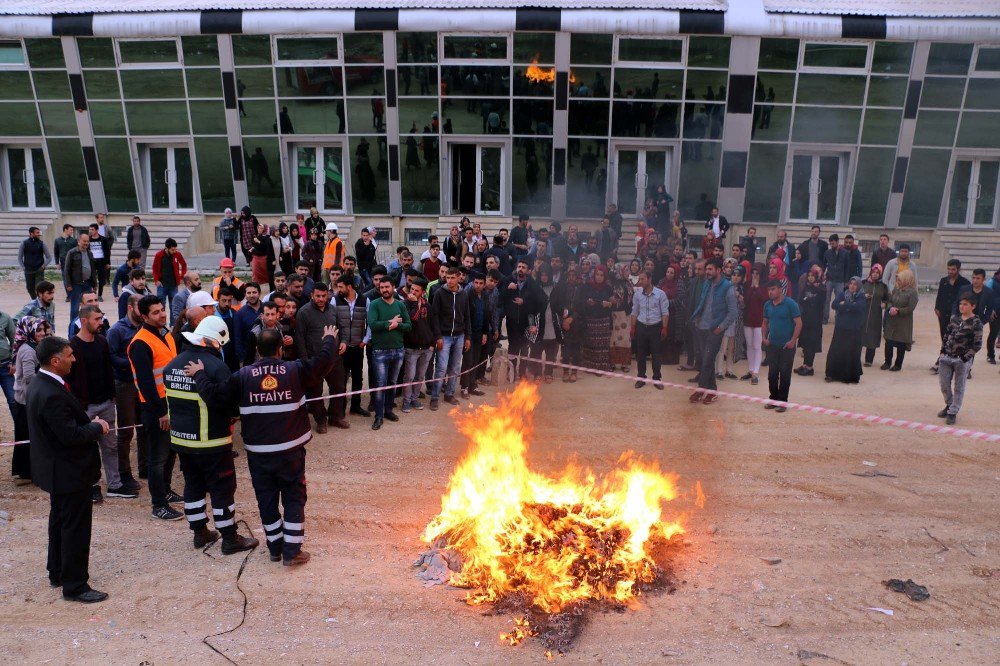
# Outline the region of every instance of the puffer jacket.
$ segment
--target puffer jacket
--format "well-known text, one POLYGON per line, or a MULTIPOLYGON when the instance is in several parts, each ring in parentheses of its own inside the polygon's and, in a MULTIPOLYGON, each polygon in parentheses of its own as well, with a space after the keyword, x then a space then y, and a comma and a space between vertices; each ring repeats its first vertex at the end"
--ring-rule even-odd
POLYGON ((352 318, 351 308, 346 298, 342 295, 337 295, 334 304, 336 311, 336 319, 340 342, 350 347, 360 346, 365 336, 367 325, 367 314, 368 300, 363 294, 357 293, 352 318))

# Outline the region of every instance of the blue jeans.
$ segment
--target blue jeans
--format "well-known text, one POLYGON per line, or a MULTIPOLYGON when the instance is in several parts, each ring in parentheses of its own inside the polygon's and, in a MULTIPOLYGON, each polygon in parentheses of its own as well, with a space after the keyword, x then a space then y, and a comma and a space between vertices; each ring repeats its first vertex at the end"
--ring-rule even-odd
POLYGON ((12 365, 11 361, 0 362, 0 385, 12 416, 14 418, 15 401, 14 394, 14 375, 9 372, 12 365))
POLYGON ((173 313, 171 313, 171 303, 173 298, 177 293, 178 289, 176 286, 168 289, 162 286, 157 286, 157 297, 163 302, 164 306, 167 310, 168 316, 168 324, 172 325, 174 318, 173 313))
POLYGON ((464 334, 455 336, 443 336, 443 347, 437 351, 435 381, 431 388, 431 399, 438 399, 442 384, 442 377, 451 376, 445 387, 445 396, 453 396, 458 379, 455 375, 461 371, 462 360, 464 351, 464 334))
MULTIPOLYGON (((394 382, 400 371, 404 357, 404 348, 396 349, 373 349, 373 356, 375 367, 375 387, 382 387, 394 382)), ((374 416, 376 420, 381 420, 386 412, 392 413, 392 401, 394 397, 394 390, 378 391, 374 393, 374 416), (386 392, 388 393, 389 409, 385 409, 386 392)))
POLYGON ((223 239, 224 251, 224 258, 231 258, 235 262, 237 257, 236 240, 234 238, 229 240, 223 239))
POLYGON ((72 290, 69 294, 70 298, 70 314, 69 321, 71 326, 73 321, 75 321, 78 315, 83 293, 88 293, 92 291, 90 284, 81 283, 72 285, 72 290))

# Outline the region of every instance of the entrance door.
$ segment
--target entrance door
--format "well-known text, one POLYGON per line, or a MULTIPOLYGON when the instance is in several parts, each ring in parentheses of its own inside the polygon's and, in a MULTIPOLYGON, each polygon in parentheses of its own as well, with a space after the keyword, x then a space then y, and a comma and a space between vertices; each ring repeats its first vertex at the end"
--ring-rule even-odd
POLYGON ((344 198, 345 186, 343 166, 343 148, 342 144, 318 145, 306 145, 298 144, 293 147, 293 162, 296 166, 295 180, 296 186, 295 198, 297 211, 308 212, 310 208, 315 207, 322 212, 333 213, 344 212, 346 208, 344 198))
POLYGON ((9 146, 4 149, 3 167, 4 181, 4 195, 11 210, 49 210, 53 208, 51 183, 49 179, 48 170, 43 149, 36 146, 9 146))
POLYGON ((642 212, 647 198, 653 198, 658 186, 663 185, 669 194, 671 171, 671 151, 670 147, 652 148, 644 148, 629 146, 616 146, 613 166, 615 175, 611 182, 613 190, 609 194, 610 198, 609 203, 617 203, 618 211, 623 215, 636 215, 642 212))
POLYGON ((946 224, 950 226, 989 228, 996 226, 998 218, 998 186, 1000 186, 1000 158, 957 158, 953 169, 946 224))
POLYGON ((457 143, 449 143, 449 156, 451 163, 450 213, 454 214, 503 215, 507 179, 505 166, 506 144, 457 143))
POLYGON ((787 219, 792 222, 813 224, 817 223, 838 224, 841 216, 842 194, 844 185, 846 160, 844 154, 821 152, 793 152, 789 167, 791 174, 789 192, 787 199, 787 219))
POLYGON ((147 200, 149 211, 156 212, 194 211, 194 178, 190 145, 144 145, 142 155, 145 168, 146 181, 149 185, 147 200))

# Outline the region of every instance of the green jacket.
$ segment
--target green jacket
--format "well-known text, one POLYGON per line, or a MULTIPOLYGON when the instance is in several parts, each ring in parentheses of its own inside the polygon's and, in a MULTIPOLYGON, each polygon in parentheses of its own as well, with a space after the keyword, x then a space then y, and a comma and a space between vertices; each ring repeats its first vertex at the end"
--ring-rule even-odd
POLYGON ((15 327, 14 320, 6 313, 0 311, 0 363, 8 362, 12 360, 11 350, 14 341, 15 327))
POLYGON ((373 350, 402 349, 404 345, 404 333, 410 331, 412 326, 405 303, 396 297, 391 304, 385 302, 382 298, 371 300, 368 307, 367 316, 368 324, 372 331, 371 342, 373 350), (389 330, 389 321, 397 315, 401 316, 402 322, 396 328, 389 330))
POLYGON ((903 290, 896 289, 890 294, 887 304, 887 308, 898 307, 898 315, 887 315, 884 336, 886 340, 910 345, 913 341, 913 314, 919 299, 916 289, 911 288, 903 290))

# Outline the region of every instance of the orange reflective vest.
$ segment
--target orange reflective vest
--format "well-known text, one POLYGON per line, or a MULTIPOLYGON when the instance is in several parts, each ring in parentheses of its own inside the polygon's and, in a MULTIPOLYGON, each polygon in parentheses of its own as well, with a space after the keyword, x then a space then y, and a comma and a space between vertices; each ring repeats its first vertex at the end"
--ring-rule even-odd
MULTIPOLYGON (((221 286, 222 276, 213 279, 213 286, 211 294, 214 301, 218 301, 218 297, 221 286)), ((232 287, 235 289, 240 289, 245 287, 245 283, 238 277, 234 276, 232 282, 232 287)), ((239 310, 242 306, 242 301, 234 299, 232 306, 233 311, 239 310)))
MULTIPOLYGON (((153 352, 153 378, 159 397, 165 398, 166 394, 163 377, 164 370, 169 362, 177 356, 176 344, 172 335, 168 333, 165 338, 161 338, 146 328, 142 326, 129 344, 128 353, 137 340, 142 340, 153 352)), ((139 387, 139 382, 130 353, 127 354, 141 402, 146 401, 139 387)))
POLYGON ((340 237, 336 237, 326 243, 323 258, 323 270, 329 270, 336 265, 342 265, 344 256, 344 245, 340 237))

